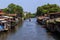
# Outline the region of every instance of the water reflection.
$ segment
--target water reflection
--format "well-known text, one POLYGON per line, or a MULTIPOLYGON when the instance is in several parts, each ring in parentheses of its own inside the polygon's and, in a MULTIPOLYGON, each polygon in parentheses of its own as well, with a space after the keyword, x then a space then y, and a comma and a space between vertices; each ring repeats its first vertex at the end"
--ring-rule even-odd
POLYGON ((8 31, 2 32, 0 32, 0 40, 9 40, 9 38, 7 37, 12 36, 18 31, 19 27, 23 24, 22 23, 21 21, 16 27, 8 31))
POLYGON ((45 28, 42 28, 42 26, 38 24, 37 23, 35 18, 32 18, 30 23, 29 20, 25 20, 23 23, 19 23, 18 26, 17 26, 13 29, 9 30, 11 31, 5 32, 1 32, 0 35, 0 40, 59 40, 60 39, 56 34, 52 34, 49 32, 47 32, 45 28))
POLYGON ((50 35, 54 37, 53 38, 57 39, 55 40, 60 40, 60 33, 56 32, 54 33, 53 33, 50 35))

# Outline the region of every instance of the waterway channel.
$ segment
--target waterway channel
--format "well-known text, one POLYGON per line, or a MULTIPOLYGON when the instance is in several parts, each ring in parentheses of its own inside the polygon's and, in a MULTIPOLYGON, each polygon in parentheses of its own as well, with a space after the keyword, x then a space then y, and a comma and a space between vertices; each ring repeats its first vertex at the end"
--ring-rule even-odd
POLYGON ((52 36, 50 32, 46 32, 48 31, 36 22, 36 18, 31 18, 31 21, 27 20, 29 19, 25 20, 24 20, 23 24, 22 22, 20 26, 20 23, 19 26, 15 26, 17 27, 11 30, 13 31, 4 32, 0 33, 0 40, 60 40, 57 36, 53 35, 52 36))

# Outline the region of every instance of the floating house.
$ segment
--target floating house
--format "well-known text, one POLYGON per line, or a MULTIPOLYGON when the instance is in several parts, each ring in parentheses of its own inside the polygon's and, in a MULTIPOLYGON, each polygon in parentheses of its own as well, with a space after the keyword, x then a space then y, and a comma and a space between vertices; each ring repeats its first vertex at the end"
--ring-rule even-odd
POLYGON ((57 13, 49 13, 49 17, 52 18, 56 18, 60 17, 60 12, 55 12, 57 13))
POLYGON ((8 22, 4 19, 0 19, 0 31, 7 31, 8 29, 8 24, 7 26, 8 22))
POLYGON ((19 21, 18 17, 17 19, 17 14, 8 14, 4 13, 1 9, 0 12, 0 31, 6 31, 14 27, 15 27, 15 26, 19 21))
POLYGON ((57 31, 59 32, 60 30, 60 26, 59 28, 60 24, 60 12, 55 12, 57 13, 50 13, 49 15, 50 19, 46 21, 47 26, 46 26, 49 30, 54 32, 57 31))
POLYGON ((55 12, 57 13, 50 13, 44 16, 41 16, 37 17, 37 22, 44 25, 45 23, 45 28, 46 28, 52 32, 58 31, 59 33, 60 31, 60 12, 55 12), (46 18, 46 16, 47 16, 47 17, 46 18), (45 19, 46 19, 46 20, 45 21, 45 19))
POLYGON ((49 17, 45 16, 40 16, 38 17, 37 18, 37 22, 44 25, 47 19, 48 21, 49 17))

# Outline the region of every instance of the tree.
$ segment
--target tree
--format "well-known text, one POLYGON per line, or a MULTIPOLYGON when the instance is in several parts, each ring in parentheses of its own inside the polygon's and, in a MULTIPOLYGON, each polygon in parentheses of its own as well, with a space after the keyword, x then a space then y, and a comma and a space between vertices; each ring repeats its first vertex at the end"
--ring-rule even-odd
POLYGON ((48 5, 39 6, 37 9, 36 15, 38 16, 50 13, 60 12, 60 7, 58 5, 54 4, 46 4, 48 5))
POLYGON ((9 12, 8 8, 5 8, 4 10, 3 8, 3 12, 8 13, 9 13, 9 12))
POLYGON ((7 8, 3 9, 3 11, 7 13, 7 12, 11 14, 17 14, 17 16, 22 17, 23 13, 23 8, 20 6, 12 3, 10 4, 9 4, 7 8))
POLYGON ((31 13, 29 11, 26 15, 26 18, 30 18, 31 17, 31 13))
POLYGON ((21 6, 17 5, 16 6, 14 10, 14 11, 18 16, 22 17, 23 15, 23 8, 21 6))
POLYGON ((10 4, 9 4, 7 8, 8 8, 10 14, 11 12, 11 14, 15 13, 14 10, 16 6, 16 5, 12 3, 10 4))

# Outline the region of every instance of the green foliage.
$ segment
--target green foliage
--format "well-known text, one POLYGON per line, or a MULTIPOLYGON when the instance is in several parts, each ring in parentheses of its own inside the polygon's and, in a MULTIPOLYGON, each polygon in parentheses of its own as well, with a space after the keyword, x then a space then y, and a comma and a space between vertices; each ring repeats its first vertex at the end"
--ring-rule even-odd
POLYGON ((58 5, 54 4, 46 4, 48 5, 44 5, 40 7, 40 5, 37 9, 36 15, 38 16, 50 13, 60 12, 60 7, 58 5))
POLYGON ((35 16, 35 14, 33 14, 29 12, 29 13, 26 14, 26 18, 34 18, 35 16))
POLYGON ((26 14, 26 18, 30 18, 31 14, 30 12, 26 14))
POLYGON ((27 12, 26 12, 23 18, 25 19, 30 18, 34 18, 35 17, 35 13, 27 12))
POLYGON ((14 12, 14 10, 16 5, 12 3, 9 5, 8 6, 9 13, 13 14, 14 12))
POLYGON ((34 18, 35 16, 35 14, 31 14, 31 18, 34 18))
POLYGON ((8 13, 9 13, 9 12, 8 8, 5 8, 4 10, 3 8, 3 12, 8 13))
POLYGON ((23 8, 20 6, 12 3, 10 4, 9 4, 7 8, 6 8, 2 10, 6 13, 14 14, 18 14, 16 15, 22 17, 23 12, 23 8))

